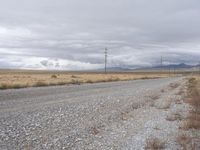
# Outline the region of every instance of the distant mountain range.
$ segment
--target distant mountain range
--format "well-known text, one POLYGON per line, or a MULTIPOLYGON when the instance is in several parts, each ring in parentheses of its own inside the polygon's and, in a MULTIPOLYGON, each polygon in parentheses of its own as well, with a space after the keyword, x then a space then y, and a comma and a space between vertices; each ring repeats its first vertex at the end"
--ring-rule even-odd
MULTIPOLYGON (((187 69, 189 70, 195 68, 200 67, 200 65, 190 65, 183 63, 179 63, 181 64, 174 64, 166 65, 160 66, 162 65, 157 66, 147 67, 131 67, 136 69, 132 69, 127 67, 128 68, 124 67, 112 67, 106 69, 109 71, 131 71, 146 70, 157 70, 162 68, 163 69, 179 69, 177 70, 181 69, 179 70, 183 69, 187 69)), ((99 71, 105 70, 103 69, 99 69, 99 71)))
POLYGON ((171 64, 169 65, 157 66, 151 68, 156 68, 154 69, 159 68, 163 68, 167 69, 171 68, 180 69, 188 69, 196 67, 198 67, 198 65, 190 65, 183 63, 179 63, 181 64, 171 64))

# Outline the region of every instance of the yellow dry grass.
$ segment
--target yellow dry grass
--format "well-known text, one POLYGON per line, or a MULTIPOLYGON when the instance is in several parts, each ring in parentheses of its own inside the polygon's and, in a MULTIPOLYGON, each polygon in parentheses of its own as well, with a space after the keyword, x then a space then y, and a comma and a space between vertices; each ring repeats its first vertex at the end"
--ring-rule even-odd
POLYGON ((187 119, 184 123, 182 128, 185 129, 200 129, 200 77, 198 76, 194 77, 193 77, 189 79, 188 84, 188 97, 187 101, 193 108, 193 109, 190 113, 187 119))
POLYGON ((38 86, 62 85, 67 84, 72 84, 93 83, 101 82, 122 81, 129 80, 144 79, 148 79, 165 77, 169 76, 167 75, 169 74, 152 72, 144 73, 146 72, 140 73, 111 73, 103 74, 105 73, 91 72, 71 72, 51 71, 39 71, 19 70, 0 70, 0 89, 20 88, 38 86))
POLYGON ((185 150, 189 149, 194 150, 198 149, 197 146, 199 142, 197 137, 195 132, 197 131, 200 129, 200 76, 193 76, 188 79, 187 90, 187 95, 188 95, 185 101, 186 102, 192 106, 192 108, 189 113, 187 117, 186 115, 185 118, 182 123, 180 127, 180 129, 183 129, 183 131, 187 130, 185 131, 191 130, 192 132, 191 133, 193 134, 186 134, 186 132, 183 134, 178 136, 177 139, 177 143, 179 143, 182 149, 185 150))
POLYGON ((161 140, 158 138, 153 138, 151 139, 147 139, 145 149, 148 150, 160 150, 165 148, 165 142, 161 140))

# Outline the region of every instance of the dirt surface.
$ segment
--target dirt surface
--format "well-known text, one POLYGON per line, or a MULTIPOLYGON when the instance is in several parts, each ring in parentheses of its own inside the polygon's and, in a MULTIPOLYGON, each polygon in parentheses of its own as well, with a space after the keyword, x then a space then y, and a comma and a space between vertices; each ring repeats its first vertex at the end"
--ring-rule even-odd
POLYGON ((4 150, 8 149, 12 150, 17 149, 71 149, 78 150, 87 149, 91 150, 98 149, 123 149, 127 150, 134 149, 145 149, 147 140, 157 138, 163 142, 163 148, 172 150, 175 149, 180 149, 180 145, 175 141, 179 132, 180 121, 188 112, 189 106, 182 102, 184 94, 179 93, 180 89, 185 90, 185 78, 179 78, 169 78, 145 80, 130 81, 77 85, 50 87, 29 88, 24 89, 0 91, 0 149, 4 150))

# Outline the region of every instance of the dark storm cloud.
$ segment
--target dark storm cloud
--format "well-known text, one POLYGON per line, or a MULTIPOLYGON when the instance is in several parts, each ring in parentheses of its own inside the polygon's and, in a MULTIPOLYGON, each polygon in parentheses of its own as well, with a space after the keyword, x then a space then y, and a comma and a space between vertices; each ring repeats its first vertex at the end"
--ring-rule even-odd
POLYGON ((0 67, 7 67, 50 69, 91 69, 103 67, 103 51, 106 46, 109 50, 109 66, 149 66, 157 64, 161 56, 165 57, 165 63, 197 63, 200 55, 200 19, 200 0, 165 0, 163 1, 157 0, 91 0, 37 0, 1 0, 0 11, 0 67))

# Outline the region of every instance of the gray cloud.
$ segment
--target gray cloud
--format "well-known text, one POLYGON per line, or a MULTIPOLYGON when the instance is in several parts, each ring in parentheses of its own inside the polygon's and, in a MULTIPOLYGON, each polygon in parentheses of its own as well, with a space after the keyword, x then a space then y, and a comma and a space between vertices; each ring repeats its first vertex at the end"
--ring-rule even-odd
POLYGON ((199 62, 200 52, 200 22, 199 18, 200 10, 200 1, 196 0, 166 0, 161 2, 160 0, 97 0, 41 0, 8 0, 1 1, 0 10, 0 67, 18 68, 51 69, 64 69, 68 70, 73 69, 91 69, 103 67, 104 58, 103 53, 104 48, 108 46, 109 52, 109 67, 126 66, 149 66, 157 64, 162 55, 165 59, 165 63, 187 63, 194 64, 199 62))

